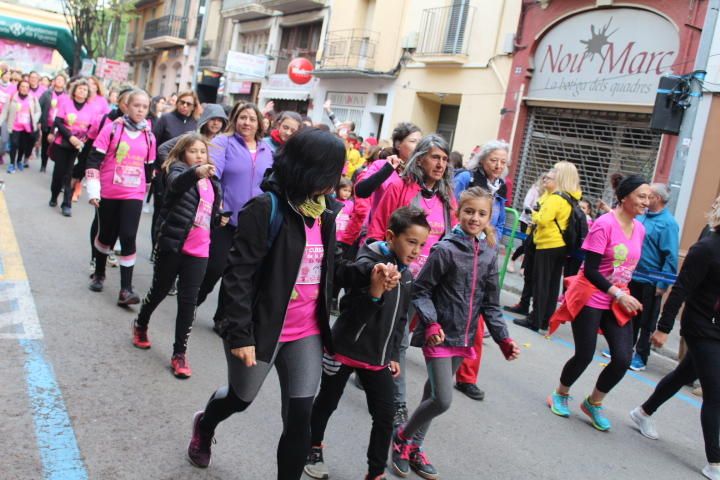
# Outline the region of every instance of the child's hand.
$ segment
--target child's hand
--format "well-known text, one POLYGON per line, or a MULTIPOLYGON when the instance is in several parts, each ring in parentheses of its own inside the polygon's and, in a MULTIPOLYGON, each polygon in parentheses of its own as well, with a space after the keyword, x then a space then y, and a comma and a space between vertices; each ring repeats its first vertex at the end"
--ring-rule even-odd
POLYGON ((372 297, 377 298, 381 298, 385 290, 386 276, 386 265, 382 264, 376 264, 371 272, 369 293, 372 297))
POLYGON ((199 179, 208 178, 214 176, 216 172, 215 166, 210 164, 205 164, 196 168, 196 175, 199 179))
POLYGON ((401 373, 401 368, 399 362, 391 361, 389 367, 390 370, 392 374, 392 377, 395 378, 399 377, 401 373))
POLYGON ((510 361, 514 360, 518 358, 520 353, 520 349, 518 345, 514 340, 508 338, 503 341, 500 345, 501 350, 507 360, 510 361))
POLYGON ((390 291, 398 286, 401 278, 401 275, 397 268, 397 266, 389 262, 386 266, 386 278, 384 286, 386 291, 390 291))
POLYGON ((440 328, 438 333, 431 336, 426 340, 426 344, 431 347, 433 347, 442 344, 445 340, 445 336, 444 331, 440 328))

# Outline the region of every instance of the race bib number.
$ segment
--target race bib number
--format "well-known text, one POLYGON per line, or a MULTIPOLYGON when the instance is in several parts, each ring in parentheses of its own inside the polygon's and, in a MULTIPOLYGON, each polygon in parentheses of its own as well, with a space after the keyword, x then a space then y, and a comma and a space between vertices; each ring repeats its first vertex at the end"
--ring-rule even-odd
POLYGON ((30 114, 31 113, 22 111, 17 113, 16 118, 16 122, 20 124, 30 124, 31 122, 30 114))
POLYGON ((298 278, 296 284, 303 285, 315 285, 321 283, 322 263, 324 255, 324 249, 323 245, 306 245, 302 261, 298 278))
POLYGON ((118 165, 115 169, 113 181, 114 184, 130 188, 136 188, 140 186, 142 182, 142 175, 143 171, 141 167, 132 166, 118 165))
POLYGON ((206 230, 210 230, 210 225, 212 213, 212 204, 202 199, 200 200, 193 224, 195 227, 202 228, 206 230))
POLYGON ((336 218, 336 230, 339 232, 343 232, 346 230, 349 223, 350 218, 348 214, 343 213, 339 213, 337 217, 336 218))

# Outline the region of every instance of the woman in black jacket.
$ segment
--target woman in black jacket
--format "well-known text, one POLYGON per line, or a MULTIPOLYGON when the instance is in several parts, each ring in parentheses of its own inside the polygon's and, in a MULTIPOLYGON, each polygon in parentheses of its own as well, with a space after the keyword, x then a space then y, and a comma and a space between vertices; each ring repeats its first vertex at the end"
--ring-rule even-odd
POLYGON ((218 215, 222 198, 221 186, 215 175, 215 167, 210 163, 207 142, 200 134, 188 134, 183 136, 170 153, 162 168, 167 174, 166 201, 159 215, 160 224, 152 285, 142 302, 141 310, 133 325, 133 343, 137 348, 148 349, 151 345, 147 333, 150 316, 168 294, 175 281, 179 276, 177 300, 178 306, 176 319, 175 338, 171 363, 174 375, 179 378, 188 378, 192 373, 186 357, 187 344, 194 319, 198 292, 207 266, 210 241, 210 229, 218 215))
POLYGON ((332 353, 329 314, 334 278, 347 287, 363 282, 359 275, 336 254, 335 218, 341 207, 329 194, 340 178, 345 156, 344 144, 332 134, 315 129, 305 129, 290 138, 276 159, 273 172, 262 186, 266 193, 251 199, 239 213, 237 229, 221 286, 225 298, 223 319, 219 325, 224 344, 228 368, 229 385, 216 390, 203 411, 196 413, 188 453, 191 463, 203 469, 209 465, 214 431, 218 424, 236 412, 244 411, 254 399, 273 365, 277 368, 281 385, 284 430, 277 449, 278 479, 300 479, 310 446, 310 419, 313 400, 320 382, 323 348, 332 353))
POLYGON ((667 299, 656 330, 650 340, 655 346, 662 347, 666 342, 681 306, 685 304, 681 322, 681 334, 687 343, 688 351, 676 369, 663 378, 647 401, 629 414, 643 435, 652 439, 658 439, 657 431, 651 417, 659 407, 673 396, 685 385, 690 384, 699 378, 703 393, 703 403, 701 411, 701 421, 708 464, 701 472, 711 480, 720 480, 720 368, 720 270, 720 202, 716 201, 709 215, 710 233, 702 238, 689 249, 678 278, 667 299))

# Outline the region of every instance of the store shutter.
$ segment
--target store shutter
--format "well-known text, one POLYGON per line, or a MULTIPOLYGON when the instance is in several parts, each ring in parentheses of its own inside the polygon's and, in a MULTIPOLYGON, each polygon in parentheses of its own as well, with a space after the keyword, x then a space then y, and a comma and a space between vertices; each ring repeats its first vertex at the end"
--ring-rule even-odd
POLYGON ((594 203, 600 198, 611 204, 613 196, 609 183, 609 176, 616 172, 627 174, 640 174, 651 180, 654 173, 661 135, 653 132, 649 128, 650 114, 644 114, 535 107, 530 110, 520 155, 520 161, 514 194, 513 206, 521 208, 526 193, 534 181, 558 161, 565 160, 573 162, 579 171, 584 198, 594 203))

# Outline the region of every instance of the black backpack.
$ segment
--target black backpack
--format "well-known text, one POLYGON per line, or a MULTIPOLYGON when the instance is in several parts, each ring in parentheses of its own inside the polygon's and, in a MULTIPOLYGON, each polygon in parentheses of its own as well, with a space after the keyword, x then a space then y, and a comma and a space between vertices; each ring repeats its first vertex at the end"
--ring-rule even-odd
POLYGON ((554 193, 567 201, 571 207, 571 213, 568 220, 568 227, 563 231, 556 218, 555 222, 559 230, 568 249, 567 253, 570 254, 579 250, 582 245, 584 240, 588 233, 588 227, 586 215, 581 209, 577 200, 565 192, 558 191, 554 193))

